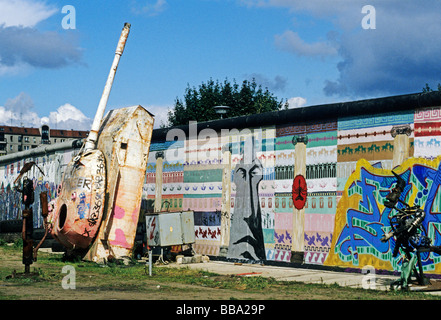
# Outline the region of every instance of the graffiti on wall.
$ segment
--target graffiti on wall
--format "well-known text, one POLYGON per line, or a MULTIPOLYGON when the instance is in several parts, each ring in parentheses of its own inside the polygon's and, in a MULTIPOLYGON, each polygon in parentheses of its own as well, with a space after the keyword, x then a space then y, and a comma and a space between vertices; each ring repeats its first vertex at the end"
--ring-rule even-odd
MULTIPOLYGON (((381 237, 391 229, 388 218, 396 214, 395 210, 386 207, 382 204, 386 196, 395 185, 396 179, 390 170, 386 170, 372 166, 368 161, 362 159, 358 161, 356 169, 347 182, 341 199, 338 205, 335 220, 334 236, 331 251, 325 263, 327 265, 336 265, 362 268, 367 265, 371 265, 378 269, 389 269, 399 270, 402 262, 402 256, 393 257, 394 241, 380 242, 381 237)), ((393 170, 405 180, 407 184, 401 199, 410 205, 419 204, 426 214, 423 224, 428 236, 432 239, 432 244, 437 246, 441 244, 441 192, 438 192, 441 182, 441 156, 433 160, 418 158, 411 158, 393 170)), ((422 260, 424 271, 440 271, 441 256, 433 253, 423 253, 422 260)))
MULTIPOLYGON (((392 172, 380 169, 392 169, 395 142, 390 130, 396 125, 409 125, 412 131, 409 137, 409 156, 416 154, 423 156, 428 160, 433 159, 439 154, 439 123, 441 119, 438 107, 429 110, 418 110, 340 119, 323 123, 287 124, 263 128, 248 129, 248 135, 242 134, 246 128, 230 139, 231 147, 231 158, 230 241, 227 253, 229 257, 244 258, 241 252, 235 250, 233 242, 253 234, 247 225, 234 230, 234 217, 247 214, 244 210, 250 211, 251 205, 256 200, 255 212, 260 211, 260 221, 263 237, 264 259, 285 262, 290 262, 293 237, 299 232, 303 232, 304 242, 304 263, 358 266, 368 263, 382 269, 391 269, 401 261, 391 261, 389 244, 383 244, 378 241, 390 226, 381 198, 393 182, 392 172), (295 149, 291 139, 298 134, 306 134, 308 138, 305 168, 307 195, 304 207, 304 228, 296 229, 293 225, 293 207, 292 189, 294 177, 295 149), (262 178, 253 182, 258 191, 250 196, 249 187, 243 187, 252 180, 242 175, 247 169, 237 171, 241 165, 242 153, 246 141, 245 137, 254 136, 256 145, 252 156, 259 161, 262 178), (370 184, 359 182, 361 171, 364 176, 370 173, 373 177, 367 178, 378 182, 378 195, 374 193, 363 200, 361 188, 372 193, 370 184), (363 169, 356 163, 361 158, 365 159, 363 169), (378 205, 364 205, 374 199, 378 205), (352 193, 350 197, 346 195, 349 187, 352 193), (352 187, 346 186, 348 180, 352 182, 352 187), (355 170, 357 178, 350 174, 355 170)), ((182 142, 179 148, 186 146, 181 157, 172 162, 166 153, 163 171, 163 201, 171 201, 168 197, 178 198, 178 208, 182 198, 182 208, 193 210, 197 216, 213 218, 197 219, 195 249, 200 253, 215 255, 219 253, 220 237, 220 222, 217 218, 221 209, 222 181, 221 169, 224 165, 219 153, 210 150, 221 150, 221 140, 210 139, 209 143, 182 142), (169 169, 181 179, 179 183, 167 182, 168 166, 172 163, 180 163, 179 167, 169 169), (216 179, 208 175, 212 169, 218 170, 216 179), (180 192, 170 191, 174 187, 180 192)), ((146 187, 149 199, 154 199, 154 193, 149 190, 154 187, 154 153, 151 152, 151 172, 147 174, 146 187)), ((422 167, 437 169, 438 163, 427 164, 423 160, 415 162, 409 166, 414 177, 414 164, 423 163, 422 167)), ((436 265, 437 257, 433 255, 425 263, 425 269, 436 265)), ((428 226, 434 236, 438 235, 436 221, 428 226)), ((170 145, 152 144, 152 150, 158 148, 167 149, 170 145)), ((254 254, 249 254, 250 259, 259 260, 254 254)), ((419 193, 412 189, 415 197, 419 193)))
MULTIPOLYGON (((305 262, 322 264, 330 248, 336 202, 337 123, 335 121, 316 125, 293 125, 278 127, 268 127, 239 131, 228 137, 231 155, 231 171, 230 222, 227 257, 256 260, 290 261, 294 235, 300 232, 305 244, 305 262), (294 203, 292 195, 294 175, 295 147, 292 142, 293 135, 307 133, 310 141, 307 146, 306 172, 307 194, 305 206, 305 225, 293 230, 293 215, 294 203), (247 155, 250 160, 244 160, 244 153, 250 137, 254 139, 251 153, 247 155), (245 241, 236 244, 241 239, 245 241), (256 244, 256 250, 252 244, 256 244)), ((219 151, 226 142, 219 139, 210 139, 209 144, 196 141, 186 141, 179 143, 152 143, 143 198, 149 201, 155 201, 156 161, 155 154, 156 150, 166 150, 162 170, 162 202, 170 203, 170 207, 164 205, 163 210, 193 210, 195 214, 195 251, 202 254, 219 255, 221 240, 219 215, 221 211, 222 195, 222 171, 226 166, 219 151)))
POLYGON ((29 171, 26 175, 33 183, 34 192, 33 215, 34 227, 40 227, 44 224, 40 213, 41 211, 39 194, 42 192, 47 192, 49 202, 57 197, 57 189, 61 178, 64 165, 70 159, 72 154, 72 149, 67 151, 56 154, 29 159, 24 159, 7 164, 0 167, 0 177, 2 181, 0 185, 0 221, 5 220, 22 219, 21 213, 22 207, 21 198, 21 194, 14 189, 14 180, 18 177, 20 170, 26 162, 35 161, 42 170, 43 174, 38 170, 34 168, 29 171))

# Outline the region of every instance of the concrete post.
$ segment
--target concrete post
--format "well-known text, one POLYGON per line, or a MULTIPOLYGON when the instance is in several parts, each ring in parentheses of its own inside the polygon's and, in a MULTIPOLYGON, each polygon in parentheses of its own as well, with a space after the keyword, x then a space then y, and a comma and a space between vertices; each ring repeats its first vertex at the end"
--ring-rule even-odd
POLYGON ((220 252, 219 253, 220 256, 226 256, 228 251, 228 247, 230 239, 230 209, 231 187, 231 154, 230 145, 226 144, 222 149, 222 162, 223 166, 222 185, 221 224, 220 252))
POLYGON ((156 154, 156 170, 155 191, 155 197, 154 208, 154 212, 160 212, 162 209, 162 190, 163 174, 163 170, 164 152, 162 151, 157 151, 156 154))
POLYGON ((409 137, 412 131, 409 125, 404 125, 402 126, 396 126, 391 129, 391 134, 394 139, 393 162, 392 168, 402 164, 409 156, 409 152, 410 146, 409 137))
MULTIPOLYGON (((293 206, 293 232, 292 239, 291 258, 291 262, 303 262, 304 248, 304 209, 299 210, 293 206)), ((299 136, 295 136, 292 141, 295 147, 294 177, 298 175, 306 176, 306 147, 308 140, 307 135, 301 135, 299 136)))

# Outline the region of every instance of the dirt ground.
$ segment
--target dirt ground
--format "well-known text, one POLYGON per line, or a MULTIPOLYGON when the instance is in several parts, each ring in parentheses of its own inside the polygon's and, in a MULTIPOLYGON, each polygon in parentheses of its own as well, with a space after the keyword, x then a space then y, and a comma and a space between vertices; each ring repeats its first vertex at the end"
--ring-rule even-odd
POLYGON ((153 275, 149 276, 147 266, 140 264, 131 267, 113 266, 105 266, 101 267, 93 263, 77 262, 63 262, 61 254, 47 253, 39 253, 37 262, 31 264, 31 276, 23 276, 24 268, 20 249, 6 248, 0 245, 0 300, 154 300, 178 300, 191 301, 202 300, 206 301, 237 300, 245 301, 252 300, 329 300, 335 302, 334 300, 374 300, 433 299, 425 294, 411 294, 388 292, 381 292, 373 290, 353 289, 330 285, 311 285, 295 282, 280 282, 266 278, 258 277, 240 277, 228 275, 221 275, 181 268, 174 268, 167 266, 153 266, 153 275), (75 270, 74 287, 72 287, 72 274, 62 268, 66 266, 70 266, 75 270))
MULTIPOLYGON (((91 271, 87 268, 76 267, 76 274, 75 289, 63 289, 62 282, 67 273, 62 273, 62 265, 55 266, 37 261, 31 265, 31 276, 27 277, 23 275, 24 269, 19 252, 0 249, 0 299, 27 300, 208 300, 250 299, 255 300, 269 298, 260 292, 250 292, 237 288, 233 289, 215 288, 194 284, 188 284, 176 282, 170 283, 159 281, 142 269, 137 277, 120 277, 105 275, 91 271), (13 275, 15 269, 17 275, 13 275)), ((274 291, 273 299, 289 299, 288 294, 278 294, 274 291)), ((218 281, 222 281, 221 275, 218 281)))

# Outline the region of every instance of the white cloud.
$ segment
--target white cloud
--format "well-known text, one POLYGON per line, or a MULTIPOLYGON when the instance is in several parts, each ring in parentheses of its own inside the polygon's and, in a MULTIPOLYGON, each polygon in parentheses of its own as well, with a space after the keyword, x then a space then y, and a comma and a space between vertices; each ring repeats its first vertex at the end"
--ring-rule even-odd
POLYGON ((287 82, 287 78, 283 76, 279 75, 276 75, 273 80, 269 78, 263 74, 257 73, 253 73, 249 75, 247 74, 243 76, 251 81, 254 79, 258 85, 260 85, 272 91, 284 91, 286 88, 287 82))
POLYGON ((78 42, 77 35, 72 33, 62 35, 56 32, 47 31, 43 32, 39 31, 36 27, 37 24, 55 14, 58 10, 42 1, 18 0, 0 0, 0 76, 21 74, 33 68, 58 68, 63 67, 72 63, 77 63, 81 61, 82 51, 77 44, 78 42))
MULTIPOLYGON (((49 112, 49 115, 40 116, 34 110, 34 103, 30 96, 22 91, 18 96, 8 99, 2 107, 0 104, 0 125, 31 127, 39 127, 43 124, 47 124, 54 129, 62 129, 69 130, 71 129, 89 131, 92 125, 93 119, 89 118, 79 109, 70 103, 66 103, 60 106, 54 111, 49 112)), ((163 124, 167 124, 167 113, 173 107, 169 106, 160 106, 146 106, 146 110, 153 114, 155 117, 154 129, 158 128, 163 124)))
POLYGON ((368 2, 360 0, 313 0, 309 1, 299 0, 236 0, 250 7, 269 8, 274 7, 288 10, 293 15, 307 15, 314 19, 314 23, 324 25, 322 38, 333 32, 332 46, 325 42, 302 39, 293 29, 276 36, 276 46, 297 55, 322 57, 327 54, 336 53, 339 60, 335 65, 338 75, 336 79, 326 79, 323 90, 326 95, 337 95, 354 98, 390 94, 397 94, 421 91, 426 82, 434 86, 441 81, 441 65, 439 61, 439 52, 441 52, 441 42, 436 40, 441 38, 441 2, 437 0, 413 1, 389 0, 372 0, 368 2), (375 8, 376 20, 376 29, 363 29, 361 22, 366 15, 362 13, 362 9, 367 3, 375 8))
POLYGON ((48 18, 57 12, 57 9, 53 7, 48 5, 44 2, 39 1, 19 0, 0 0, 0 25, 3 25, 5 27, 15 26, 28 27, 33 27, 40 22, 48 18))
POLYGON ((64 129, 70 129, 83 130, 87 131, 91 129, 92 120, 84 115, 78 108, 68 103, 61 106, 55 111, 52 112, 47 116, 40 117, 34 110, 34 104, 30 96, 22 91, 17 97, 8 99, 3 106, 0 106, 0 124, 5 125, 12 126, 35 127, 39 127, 43 124, 48 124, 51 128, 64 129))
POLYGON ((318 56, 320 57, 333 56, 337 54, 337 49, 328 43, 323 41, 308 43, 299 37, 298 33, 288 30, 283 33, 283 34, 275 36, 275 42, 276 46, 282 50, 286 51, 291 52, 300 56, 318 56))
POLYGON ((81 110, 70 104, 66 103, 58 108, 56 111, 50 112, 49 117, 43 117, 40 122, 48 124, 51 128, 64 129, 68 129, 83 130, 88 131, 91 127, 93 119, 86 117, 81 110))
POLYGON ((4 75, 12 76, 17 75, 22 75, 27 73, 31 68, 28 64, 22 63, 18 63, 12 66, 2 65, 0 61, 0 77, 4 75))
POLYGON ((143 0, 141 5, 137 3, 140 1, 135 1, 132 6, 132 12, 136 14, 145 14, 149 16, 155 16, 165 11, 168 6, 168 3, 164 0, 143 0))
POLYGON ((0 106, 0 122, 5 125, 20 126, 39 126, 40 124, 39 118, 36 112, 33 111, 34 105, 32 99, 26 93, 22 92, 16 98, 11 98, 6 101, 4 106, 0 106))
POLYGON ((172 106, 155 106, 151 105, 153 106, 148 106, 144 107, 145 109, 154 115, 154 120, 155 118, 154 125, 154 129, 160 128, 161 125, 166 125, 168 122, 168 111, 172 109, 172 106))
POLYGON ((305 106, 307 101, 305 98, 301 97, 293 97, 288 99, 288 104, 290 109, 299 108, 304 107, 305 106))
POLYGON ((323 91, 328 95, 345 95, 370 96, 390 93, 395 94, 413 92, 420 92, 425 83, 438 83, 441 79, 441 65, 439 61, 439 52, 441 52, 441 43, 433 40, 441 38, 441 2, 435 2, 428 0, 423 3, 411 2, 395 7, 380 4, 376 5, 376 30, 364 30, 360 27, 353 32, 343 31, 340 37, 340 48, 339 53, 341 60, 337 65, 340 76, 336 79, 327 81, 323 91))
POLYGON ((80 61, 82 52, 75 43, 76 42, 72 35, 63 36, 54 32, 41 32, 33 28, 25 27, 0 27, 0 67, 13 67, 19 65, 26 65, 34 67, 47 68, 58 68, 63 67, 71 63, 80 61))
POLYGON ((7 109, 4 107, 0 106, 0 117, 2 120, 0 123, 4 125, 12 126, 35 127, 39 127, 41 124, 37 113, 33 112, 22 113, 17 113, 7 109))

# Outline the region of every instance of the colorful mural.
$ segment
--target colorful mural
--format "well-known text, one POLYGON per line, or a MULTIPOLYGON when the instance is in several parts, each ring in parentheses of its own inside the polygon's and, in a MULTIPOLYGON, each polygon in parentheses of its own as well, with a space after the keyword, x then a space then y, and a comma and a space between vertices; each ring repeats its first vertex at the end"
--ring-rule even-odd
MULTIPOLYGON (((229 243, 226 257, 291 262, 294 236, 301 232, 304 240, 304 263, 322 264, 332 252, 331 247, 333 238, 337 205, 343 194, 345 184, 355 167, 356 161, 365 155, 369 160, 387 168, 391 166, 394 139, 390 133, 393 126, 410 123, 414 113, 398 112, 392 114, 365 116, 363 120, 352 118, 315 123, 295 124, 238 131, 228 137, 231 154, 231 182, 229 243), (294 205, 292 195, 296 154, 293 139, 299 135, 307 136, 305 172, 307 195, 304 207, 304 225, 296 226, 293 217, 294 205), (250 136, 254 139, 253 155, 254 167, 259 169, 259 179, 252 180, 243 164, 245 143, 250 136), (240 226, 234 221, 248 216, 260 220, 256 229, 251 230, 248 224, 240 226), (254 243, 259 243, 257 251, 247 243, 246 248, 240 252, 235 247, 239 239, 247 239, 254 243)), ((162 175, 162 202, 173 202, 182 197, 183 208, 195 211, 196 252, 205 254, 218 255, 220 251, 222 186, 222 170, 227 164, 222 162, 220 151, 225 141, 213 138, 209 140, 187 140, 152 144, 145 188, 147 197, 155 202, 155 168, 156 162, 153 150, 166 150, 162 175), (166 154, 182 155, 172 163, 166 154), (173 188, 181 190, 180 193, 170 192, 173 188), (181 179, 170 178, 170 174, 181 179)), ((180 209, 178 204, 170 209, 180 209)), ((413 133, 409 141, 414 140, 413 133)))
POLYGON ((40 199, 39 194, 44 191, 48 196, 48 201, 54 200, 57 195, 57 188, 61 180, 63 168, 72 156, 72 149, 44 156, 27 159, 23 159, 1 166, 0 167, 0 176, 1 180, 0 189, 0 220, 6 220, 21 219, 22 207, 21 198, 21 194, 15 190, 13 182, 19 174, 20 170, 26 162, 34 161, 45 175, 41 174, 40 170, 34 167, 27 174, 28 178, 33 181, 34 192, 33 215, 34 227, 41 227, 43 224, 43 219, 41 215, 40 199))
MULTIPOLYGON (((248 128, 194 130, 189 138, 182 132, 175 137, 152 141, 149 154, 141 210, 145 212, 194 210, 195 242, 193 249, 200 254, 258 261, 294 262, 293 255, 302 247, 303 263, 358 268, 370 265, 378 269, 400 270, 401 257, 392 258, 393 240, 383 243, 379 239, 390 229, 388 217, 394 213, 383 205, 383 199, 395 182, 392 169, 403 177, 408 184, 405 201, 412 204, 416 201, 422 205, 426 213, 424 225, 434 245, 441 245, 441 194, 437 193, 441 180, 441 107, 436 106, 357 116, 350 116, 316 121, 310 118, 298 123, 295 117, 284 119, 282 124, 248 128), (306 200, 298 210, 293 200, 293 181, 300 171, 306 182, 306 200), (300 135, 306 142, 301 154, 294 141, 300 135), (245 152, 250 137, 254 142, 250 153, 245 152), (299 239, 303 242, 303 246, 298 246, 299 239), (302 218, 296 218, 300 210, 302 218)), ((49 191, 49 199, 53 199, 65 165, 72 157, 72 149, 34 159, 46 174, 33 176, 35 192, 49 191)), ((21 160, 0 165, 0 219, 14 219, 20 215, 20 195, 13 191, 12 182, 25 162, 21 160)), ((424 271, 441 274, 440 257, 431 252, 423 257, 424 271)), ((41 224, 40 214, 34 210, 36 224, 41 224)))
MULTIPOLYGON (((383 203, 386 196, 395 185, 396 179, 390 170, 386 170, 372 166, 366 159, 360 159, 355 171, 348 180, 342 197, 339 201, 335 218, 334 238, 331 251, 325 263, 327 265, 335 265, 361 268, 367 265, 371 265, 378 269, 399 270, 402 262, 403 256, 392 257, 394 241, 380 242, 381 237, 391 229, 388 218, 396 214, 393 209, 385 207, 383 203)), ((441 246, 441 192, 438 192, 441 181, 441 156, 432 160, 417 158, 410 158, 393 170, 405 180, 407 184, 401 199, 411 205, 417 204, 424 210, 426 215, 423 224, 428 236, 432 239, 432 245, 441 246)), ((432 252, 422 255, 423 271, 439 272, 441 268, 441 256, 432 252)))
MULTIPOLYGON (((231 219, 230 240, 227 257, 234 258, 242 258, 254 260, 265 260, 266 257, 265 252, 262 225, 262 218, 258 191, 258 187, 263 177, 262 169, 262 165, 255 155, 254 150, 250 150, 250 157, 244 154, 240 163, 235 166, 233 172, 233 181, 236 186, 236 201, 234 213, 231 219)), ((253 138, 247 138, 251 140, 250 148, 254 149, 253 138)))

